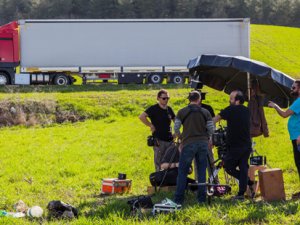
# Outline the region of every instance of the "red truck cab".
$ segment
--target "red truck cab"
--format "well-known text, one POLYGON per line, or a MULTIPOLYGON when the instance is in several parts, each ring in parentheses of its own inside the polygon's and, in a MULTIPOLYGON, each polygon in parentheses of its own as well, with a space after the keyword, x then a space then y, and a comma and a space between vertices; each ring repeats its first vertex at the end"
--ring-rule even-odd
POLYGON ((19 38, 18 25, 17 21, 15 21, 8 24, 4 25, 0 27, 0 84, 12 84, 14 80, 14 73, 15 67, 19 65, 20 63, 19 38))

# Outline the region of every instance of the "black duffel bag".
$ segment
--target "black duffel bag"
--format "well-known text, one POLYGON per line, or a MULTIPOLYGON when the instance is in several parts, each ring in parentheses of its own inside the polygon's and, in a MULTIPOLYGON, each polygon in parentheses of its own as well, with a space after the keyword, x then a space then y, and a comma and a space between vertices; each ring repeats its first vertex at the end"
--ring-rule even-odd
POLYGON ((175 168, 171 168, 169 169, 156 172, 151 173, 149 177, 151 185, 156 187, 161 186, 159 187, 168 186, 176 186, 176 182, 178 174, 178 169, 176 166, 175 168))
MULTIPOLYGON (((155 187, 174 186, 176 186, 177 182, 178 171, 178 167, 174 167, 169 169, 151 173, 149 177, 151 185, 155 187)), ((187 184, 190 183, 195 183, 195 180, 188 177, 187 178, 187 184)))

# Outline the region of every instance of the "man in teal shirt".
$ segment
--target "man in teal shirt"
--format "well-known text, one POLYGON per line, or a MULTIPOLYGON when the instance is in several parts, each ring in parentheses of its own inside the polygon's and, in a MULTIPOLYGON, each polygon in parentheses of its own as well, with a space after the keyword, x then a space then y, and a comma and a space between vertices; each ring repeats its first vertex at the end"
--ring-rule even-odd
MULTIPOLYGON (((292 105, 291 104, 290 108, 285 111, 281 109, 278 105, 273 102, 269 102, 268 106, 272 108, 275 108, 277 112, 281 117, 285 118, 290 117, 288 121, 288 129, 290 137, 291 142, 292 141, 294 156, 295 163, 298 171, 299 179, 300 177, 300 80, 296 80, 293 84, 291 88, 291 95, 296 98, 292 105)), ((300 192, 293 194, 292 198, 300 198, 300 192)))

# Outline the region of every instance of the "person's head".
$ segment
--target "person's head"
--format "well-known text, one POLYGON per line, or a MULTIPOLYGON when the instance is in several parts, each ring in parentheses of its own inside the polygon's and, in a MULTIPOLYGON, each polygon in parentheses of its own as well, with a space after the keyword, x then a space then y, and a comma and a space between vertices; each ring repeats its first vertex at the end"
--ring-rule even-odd
POLYGON ((292 97, 300 97, 300 80, 298 79, 297 81, 296 79, 291 88, 291 93, 290 93, 292 97))
POLYGON ((231 92, 230 97, 230 105, 242 105, 244 102, 245 101, 243 93, 239 90, 235 90, 231 92))
POLYGON ((196 104, 200 104, 201 100, 201 93, 199 91, 193 90, 195 91, 191 91, 188 96, 188 98, 190 102, 191 103, 196 104))
POLYGON ((161 89, 157 94, 157 99, 159 103, 160 104, 164 106, 168 104, 168 100, 170 99, 168 91, 164 90, 166 89, 161 89))

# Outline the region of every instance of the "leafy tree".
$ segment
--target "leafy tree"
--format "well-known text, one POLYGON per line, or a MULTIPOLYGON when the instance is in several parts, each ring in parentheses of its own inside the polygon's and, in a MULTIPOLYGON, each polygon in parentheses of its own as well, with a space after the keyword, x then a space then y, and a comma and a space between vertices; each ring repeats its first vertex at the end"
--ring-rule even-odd
POLYGON ((35 18, 44 19, 74 18, 78 19, 83 18, 219 18, 250 17, 252 23, 273 24, 291 26, 296 26, 300 27, 300 0, 0 0, 0 24, 4 24, 13 20, 35 18))
POLYGON ((292 7, 292 2, 289 0, 279 0, 275 3, 275 7, 274 14, 270 16, 270 20, 272 24, 281 25, 287 26, 287 25, 291 24, 291 21, 290 10, 292 7))
POLYGON ((248 2, 245 0, 229 0, 226 7, 226 11, 229 17, 236 18, 241 18, 250 17, 249 8, 249 2, 248 2))
POLYGON ((119 0, 119 5, 120 11, 119 16, 120 14, 120 18, 136 18, 136 15, 135 14, 133 5, 132 0, 119 0))
POLYGON ((177 0, 166 0, 162 1, 162 9, 163 9, 161 13, 161 17, 164 18, 176 18, 177 12, 176 13, 177 7, 177 0))
POLYGON ((261 0, 247 0, 249 16, 251 20, 251 23, 261 23, 261 3, 260 5, 261 0))
POLYGON ((69 13, 69 18, 89 18, 90 16, 90 8, 91 0, 72 0, 71 3, 71 5, 69 13))
POLYGON ((71 6, 72 0, 63 0, 65 1, 57 0, 50 0, 52 1, 45 0, 41 0, 40 4, 36 7, 35 14, 35 18, 48 19, 64 19, 69 18, 69 14, 71 10, 71 6))
POLYGON ((296 0, 298 1, 295 1, 294 6, 292 9, 291 11, 290 9, 291 15, 291 20, 289 25, 300 27, 300 0, 296 0))
POLYGON ((23 19, 30 18, 30 15, 32 7, 32 2, 29 0, 1 0, 0 5, 1 24, 2 23, 7 23, 14 20, 19 19, 23 19))
POLYGON ((93 18, 119 18, 119 5, 117 0, 91 0, 91 5, 90 3, 91 10, 90 10, 92 19, 93 18))
POLYGON ((269 24, 273 24, 271 22, 271 17, 272 19, 274 12, 275 14, 275 5, 278 0, 261 0, 261 21, 265 21, 263 23, 269 24))
POLYGON ((192 18, 196 15, 194 15, 195 8, 197 1, 193 0, 178 0, 177 3, 177 17, 180 18, 192 18))
POLYGON ((227 13, 225 11, 225 7, 227 2, 223 0, 209 1, 211 0, 198 0, 200 1, 196 1, 195 8, 195 17, 198 18, 213 18, 220 17, 225 18, 227 17, 227 13))

